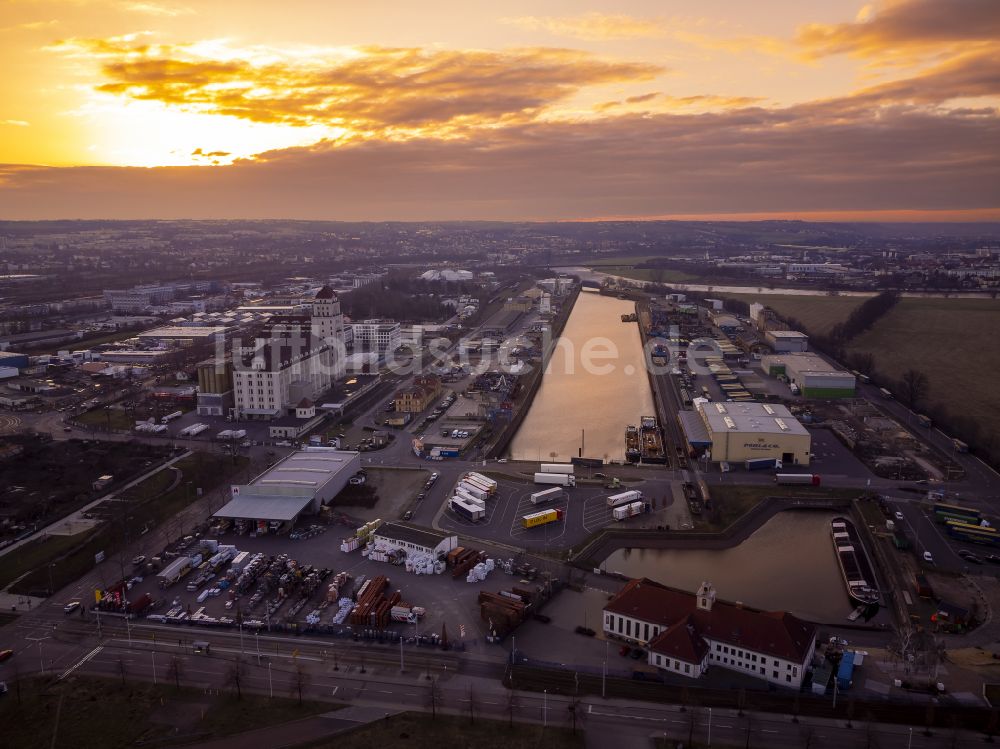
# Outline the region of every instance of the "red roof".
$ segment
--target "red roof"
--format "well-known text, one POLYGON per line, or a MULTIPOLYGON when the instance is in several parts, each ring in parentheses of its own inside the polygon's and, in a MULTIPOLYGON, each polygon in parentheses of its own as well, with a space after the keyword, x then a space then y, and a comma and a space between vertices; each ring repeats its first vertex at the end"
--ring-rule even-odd
MULTIPOLYGON (((696 595, 643 578, 631 580, 605 607, 606 611, 658 625, 665 629, 648 643, 651 650, 681 658, 680 653, 686 650, 690 656, 697 655, 700 647, 686 644, 684 634, 690 625, 699 640, 705 638, 791 661, 802 662, 815 638, 816 626, 787 612, 769 612, 721 600, 715 600, 710 610, 697 609, 696 595)), ((700 662, 700 658, 689 662, 700 662)))
POLYGON ((306 408, 310 408, 314 406, 314 403, 306 397, 305 397, 297 404, 296 408, 302 409, 306 408))
POLYGON ((328 285, 324 285, 316 294, 315 299, 335 299, 336 295, 332 288, 328 285))
POLYGON ((678 621, 651 641, 650 648, 656 652, 693 664, 700 664, 709 650, 709 644, 699 635, 689 616, 678 621))

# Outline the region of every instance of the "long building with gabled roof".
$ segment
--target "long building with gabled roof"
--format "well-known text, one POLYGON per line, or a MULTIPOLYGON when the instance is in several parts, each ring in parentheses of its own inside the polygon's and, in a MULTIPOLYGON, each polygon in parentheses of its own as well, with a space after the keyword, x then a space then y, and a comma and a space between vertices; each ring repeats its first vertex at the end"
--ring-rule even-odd
POLYGON ((721 667, 764 680, 772 684, 796 689, 800 687, 815 652, 816 626, 787 612, 771 612, 717 599, 715 589, 706 581, 695 594, 669 587, 645 578, 631 580, 604 607, 603 628, 606 636, 646 647, 649 664, 667 672, 697 679, 713 667, 721 667))

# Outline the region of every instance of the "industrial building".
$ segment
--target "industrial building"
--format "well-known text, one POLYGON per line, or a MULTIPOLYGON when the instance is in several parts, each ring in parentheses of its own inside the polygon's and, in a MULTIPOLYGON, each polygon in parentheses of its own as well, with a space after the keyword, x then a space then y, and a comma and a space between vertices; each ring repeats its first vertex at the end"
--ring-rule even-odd
POLYGON ((764 356, 761 361, 764 371, 773 376, 785 376, 790 385, 794 385, 793 392, 797 389, 802 396, 813 398, 827 398, 854 397, 856 389, 856 379, 854 375, 835 366, 816 354, 808 352, 764 356))
POLYGON ((457 536, 424 528, 420 528, 397 522, 385 522, 373 534, 373 540, 383 545, 397 549, 402 549, 411 554, 416 553, 424 553, 435 556, 447 553, 457 547, 457 536))
POLYGON ((809 465, 811 452, 811 435, 785 406, 752 402, 729 403, 713 402, 695 399, 695 411, 681 411, 679 415, 688 443, 697 450, 708 450, 714 462, 742 463, 748 459, 771 458, 779 460, 785 465, 809 465))
POLYGON ((231 358, 218 359, 214 358, 198 363, 197 368, 198 389, 197 402, 197 411, 198 415, 219 416, 229 415, 234 405, 233 380, 233 366, 231 358))
POLYGON ((306 447, 287 456, 245 485, 232 485, 232 500, 214 514, 215 517, 259 523, 294 523, 302 513, 313 514, 335 497, 361 468, 360 455, 357 451, 345 451, 324 447, 306 447))
POLYGON ((775 353, 779 353, 804 352, 808 350, 808 336, 798 331, 786 330, 767 330, 764 337, 766 342, 775 353))
POLYGON ((224 326, 164 326, 137 334, 141 342, 171 342, 186 345, 215 342, 224 338, 230 329, 224 326))
POLYGON ((603 609, 603 628, 605 636, 646 647, 648 664, 671 674, 697 679, 716 666, 762 680, 771 685, 799 690, 815 652, 816 626, 784 611, 764 611, 741 604, 718 600, 713 586, 705 581, 696 594, 664 586, 650 579, 632 579, 603 609))

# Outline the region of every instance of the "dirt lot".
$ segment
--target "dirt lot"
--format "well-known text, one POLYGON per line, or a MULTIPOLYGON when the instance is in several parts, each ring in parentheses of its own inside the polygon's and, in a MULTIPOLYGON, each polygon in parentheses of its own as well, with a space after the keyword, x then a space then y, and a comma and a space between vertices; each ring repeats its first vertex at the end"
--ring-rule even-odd
POLYGON ((16 536, 19 529, 53 522, 133 478, 170 452, 168 448, 137 443, 100 444, 85 440, 70 440, 54 443, 44 438, 17 436, 6 439, 24 446, 24 453, 3 464, 4 481, 0 493, 0 517, 12 521, 0 530, 0 538, 16 536), (113 475, 116 481, 104 489, 95 490, 92 483, 101 475, 113 475))
POLYGON ((359 508, 344 509, 349 514, 364 520, 369 520, 377 518, 392 519, 401 517, 407 509, 412 509, 417 495, 422 489, 431 472, 425 470, 381 467, 367 467, 368 482, 372 484, 378 493, 379 499, 375 507, 370 510, 359 508))

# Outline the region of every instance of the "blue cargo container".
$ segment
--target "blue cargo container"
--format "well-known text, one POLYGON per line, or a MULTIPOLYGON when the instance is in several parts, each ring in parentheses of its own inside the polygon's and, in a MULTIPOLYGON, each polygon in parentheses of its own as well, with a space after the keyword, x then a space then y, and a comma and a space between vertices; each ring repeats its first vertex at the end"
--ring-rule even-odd
POLYGON ((854 651, 848 651, 843 654, 837 673, 837 685, 839 690, 844 690, 849 689, 852 683, 855 655, 854 651))
POLYGON ((439 452, 439 456, 450 458, 459 457, 459 450, 455 449, 448 449, 442 448, 439 452))

